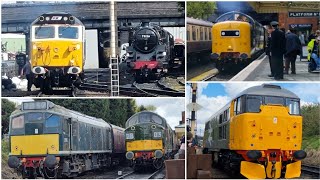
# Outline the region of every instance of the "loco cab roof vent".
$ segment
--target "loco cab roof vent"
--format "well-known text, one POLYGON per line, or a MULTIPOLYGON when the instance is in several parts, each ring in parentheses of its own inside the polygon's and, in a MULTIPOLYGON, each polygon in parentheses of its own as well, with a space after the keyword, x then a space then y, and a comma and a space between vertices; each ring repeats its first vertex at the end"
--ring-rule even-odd
POLYGON ((262 87, 265 88, 270 88, 277 89, 281 89, 281 86, 272 84, 263 84, 262 87))

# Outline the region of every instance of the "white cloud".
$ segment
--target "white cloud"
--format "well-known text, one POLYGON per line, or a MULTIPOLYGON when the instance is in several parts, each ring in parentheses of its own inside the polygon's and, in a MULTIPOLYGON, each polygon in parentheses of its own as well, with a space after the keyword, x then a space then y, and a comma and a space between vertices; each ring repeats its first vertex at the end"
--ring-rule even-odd
POLYGON ((257 86, 263 84, 262 82, 252 82, 244 83, 240 82, 242 83, 223 83, 222 86, 224 86, 226 92, 229 97, 233 98, 237 95, 244 90, 254 86, 257 86))
POLYGON ((152 105, 156 107, 157 108, 155 112, 166 119, 166 120, 173 130, 175 126, 179 125, 179 121, 181 121, 182 115, 182 113, 185 109, 185 99, 183 98, 135 98, 137 105, 152 105))

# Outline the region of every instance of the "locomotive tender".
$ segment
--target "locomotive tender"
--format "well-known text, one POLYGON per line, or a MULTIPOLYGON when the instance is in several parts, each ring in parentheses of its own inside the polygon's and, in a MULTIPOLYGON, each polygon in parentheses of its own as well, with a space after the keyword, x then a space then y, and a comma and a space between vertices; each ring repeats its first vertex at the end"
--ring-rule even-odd
POLYGON ((125 155, 124 133, 124 129, 106 122, 104 120, 85 115, 75 111, 69 110, 63 107, 56 105, 49 101, 40 100, 31 102, 23 102, 20 108, 12 113, 10 120, 9 132, 10 144, 10 151, 8 163, 9 167, 16 169, 21 172, 24 178, 35 178, 39 176, 47 178, 74 177, 83 172, 103 167, 109 167, 118 164, 125 155))
POLYGON ((239 172, 244 176, 250 179, 280 178, 289 178, 300 177, 301 169, 301 160, 306 157, 306 152, 301 150, 302 138, 302 118, 300 110, 300 100, 298 96, 291 92, 276 85, 264 84, 264 85, 252 87, 242 92, 235 98, 211 117, 206 123, 203 143, 204 149, 204 153, 212 153, 213 164, 235 174, 239 172))
POLYGON ((32 72, 35 74, 34 85, 42 90, 42 92, 48 92, 54 87, 68 87, 73 88, 80 85, 84 77, 83 67, 85 62, 85 52, 84 48, 85 38, 84 36, 85 32, 85 27, 79 19, 67 13, 59 12, 50 12, 52 13, 47 13, 40 16, 31 24, 30 33, 30 52, 29 52, 31 63, 32 72))
POLYGON ((211 58, 216 64, 216 68, 220 71, 228 70, 236 68, 241 68, 245 66, 264 52, 266 46, 267 38, 267 33, 265 28, 251 17, 245 14, 240 12, 233 11, 224 14, 217 18, 215 23, 212 27, 212 49, 211 58))
POLYGON ((156 25, 151 25, 147 22, 142 22, 141 26, 138 26, 134 28, 131 39, 127 48, 127 57, 126 62, 131 72, 135 77, 136 81, 147 81, 151 79, 158 79, 164 75, 174 64, 174 56, 175 58, 174 49, 174 38, 172 34, 165 30, 161 27, 156 25))
POLYGON ((176 149, 175 142, 175 134, 174 132, 164 118, 155 113, 147 111, 143 111, 135 114, 127 120, 126 125, 125 133, 126 141, 126 158, 131 161, 135 169, 137 170, 141 167, 152 165, 155 169, 159 169, 163 166, 164 160, 172 156, 176 149))

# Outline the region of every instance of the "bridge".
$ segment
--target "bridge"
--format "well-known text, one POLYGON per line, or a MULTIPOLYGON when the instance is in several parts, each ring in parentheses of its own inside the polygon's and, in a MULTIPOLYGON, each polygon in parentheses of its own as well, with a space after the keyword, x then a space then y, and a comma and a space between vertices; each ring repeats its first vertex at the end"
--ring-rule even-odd
MULTIPOLYGON (((36 3, 19 4, 21 3, 13 4, 2 4, 2 33, 28 33, 31 24, 36 18, 42 14, 55 11, 58 12, 66 12, 71 14, 80 19, 85 25, 87 29, 109 29, 109 2, 56 2, 52 3, 48 2, 34 2, 36 3)), ((139 23, 143 20, 148 20, 152 23, 154 23, 164 27, 185 27, 185 15, 184 10, 180 3, 174 2, 160 2, 117 2, 117 8, 118 26, 121 27, 121 26, 130 24, 134 25, 139 23)))

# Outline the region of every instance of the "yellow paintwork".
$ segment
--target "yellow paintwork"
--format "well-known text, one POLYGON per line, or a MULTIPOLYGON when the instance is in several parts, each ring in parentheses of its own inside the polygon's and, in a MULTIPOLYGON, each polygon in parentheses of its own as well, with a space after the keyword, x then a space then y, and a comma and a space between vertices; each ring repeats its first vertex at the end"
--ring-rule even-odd
POLYGON ((11 155, 31 155, 52 154, 58 154, 59 150, 59 134, 48 134, 44 135, 32 135, 16 136, 12 136, 10 137, 11 143, 11 155))
MULTIPOLYGON (((287 107, 279 106, 273 106, 263 105, 260 107, 261 111, 260 113, 247 113, 232 117, 233 115, 231 113, 230 128, 230 143, 229 145, 231 150, 266 150, 270 149, 291 150, 300 150, 302 141, 302 116, 297 116, 289 115, 287 107)), ((233 109, 233 104, 230 108, 233 109)))
POLYGON ((135 141, 130 141, 126 142, 126 150, 129 151, 139 151, 156 150, 162 150, 163 148, 162 140, 133 140, 135 141))
POLYGON ((45 40, 41 41, 36 41, 31 43, 31 58, 30 56, 32 67, 36 66, 49 67, 53 67, 76 66, 80 68, 82 72, 82 69, 84 64, 83 59, 83 42, 79 41, 65 40, 45 40))
POLYGON ((253 163, 245 161, 241 161, 241 168, 240 172, 241 174, 249 179, 265 179, 266 177, 265 171, 265 167, 263 165, 255 163, 253 163))
POLYGON ((251 55, 251 40, 250 35, 251 35, 249 23, 245 22, 237 21, 224 21, 226 22, 221 22, 217 23, 212 26, 212 37, 214 37, 212 40, 212 53, 216 53, 220 55, 221 52, 239 52, 240 54, 245 53, 247 54, 250 59, 251 55), (240 36, 238 37, 222 37, 220 32, 224 30, 239 30, 240 32, 240 36))
POLYGON ((286 169, 285 178, 296 178, 300 177, 301 173, 301 161, 296 161, 298 162, 291 163, 286 166, 286 169))

